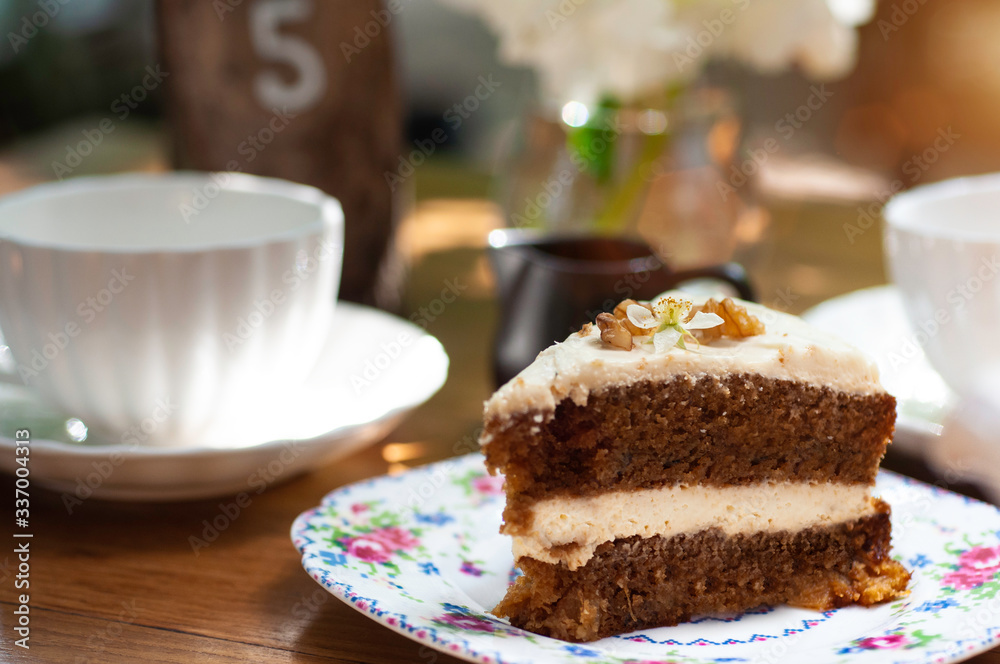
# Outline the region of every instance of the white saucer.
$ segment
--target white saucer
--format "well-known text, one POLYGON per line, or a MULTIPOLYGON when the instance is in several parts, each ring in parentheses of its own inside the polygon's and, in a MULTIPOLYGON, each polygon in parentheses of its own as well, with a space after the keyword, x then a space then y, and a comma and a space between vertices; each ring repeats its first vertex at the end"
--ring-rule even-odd
POLYGON ((253 493, 350 453, 385 436, 403 416, 435 394, 447 378, 448 358, 441 344, 422 329, 402 319, 368 307, 342 302, 337 304, 334 327, 313 372, 305 382, 268 399, 266 403, 247 404, 246 419, 200 441, 179 441, 176 447, 146 447, 103 438, 92 432, 81 442, 75 442, 71 434, 83 431, 82 425, 47 406, 25 387, 0 384, 0 469, 13 473, 18 466, 14 452, 14 430, 31 430, 30 479, 33 484, 62 492, 68 506, 85 499, 165 501, 198 499, 247 491, 253 493))
POLYGON ((888 285, 860 290, 822 302, 803 314, 804 319, 820 328, 835 333, 868 354, 877 362, 882 384, 897 400, 897 418, 894 445, 906 452, 922 454, 941 433, 943 424, 955 401, 954 394, 930 364, 920 347, 914 342, 900 294, 894 286, 888 285))
POLYGON ((1000 415, 992 405, 974 403, 965 399, 958 403, 946 419, 942 434, 927 450, 927 463, 947 484, 962 481, 974 484, 994 503, 1000 504, 1000 432, 1000 415))

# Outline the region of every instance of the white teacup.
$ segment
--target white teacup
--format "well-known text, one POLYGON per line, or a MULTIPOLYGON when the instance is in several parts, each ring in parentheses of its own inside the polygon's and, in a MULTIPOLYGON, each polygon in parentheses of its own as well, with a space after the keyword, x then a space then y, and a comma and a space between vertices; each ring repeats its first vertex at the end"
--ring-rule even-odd
POLYGON ((176 173, 160 175, 135 174, 75 179, 40 186, 0 199, 0 327, 24 382, 66 412, 120 442, 136 444, 184 444, 232 417, 252 417, 245 405, 303 380, 316 360, 330 327, 342 263, 343 217, 339 202, 317 189, 280 180, 237 174, 176 173))
POLYGON ((922 345, 933 366, 959 395, 978 402, 987 401, 1000 408, 1000 173, 946 181, 917 188, 894 197, 885 208, 885 247, 893 280, 902 293, 916 342, 922 345))

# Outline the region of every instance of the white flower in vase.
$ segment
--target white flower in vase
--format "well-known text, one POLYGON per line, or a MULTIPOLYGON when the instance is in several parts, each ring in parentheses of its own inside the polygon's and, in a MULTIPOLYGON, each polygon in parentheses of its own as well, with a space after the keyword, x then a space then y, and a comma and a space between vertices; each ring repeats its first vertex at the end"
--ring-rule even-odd
POLYGON ((505 0, 442 0, 445 4, 480 15, 499 36, 501 58, 510 64, 531 67, 537 72, 545 99, 559 106, 574 99, 590 106, 603 97, 613 97, 625 105, 695 78, 710 59, 731 58, 766 73, 776 72, 798 64, 811 76, 826 78, 844 74, 853 64, 856 47, 855 27, 871 18, 876 0, 505 0))
MULTIPOLYGON (((875 0, 747 0, 746 7, 732 24, 731 29, 723 32, 713 55, 740 61, 763 73, 778 73, 795 64, 799 65, 808 76, 818 79, 829 79, 844 75, 854 66, 857 43, 856 26, 867 22, 874 14, 875 0)), ((716 4, 725 5, 727 0, 719 0, 716 4)))

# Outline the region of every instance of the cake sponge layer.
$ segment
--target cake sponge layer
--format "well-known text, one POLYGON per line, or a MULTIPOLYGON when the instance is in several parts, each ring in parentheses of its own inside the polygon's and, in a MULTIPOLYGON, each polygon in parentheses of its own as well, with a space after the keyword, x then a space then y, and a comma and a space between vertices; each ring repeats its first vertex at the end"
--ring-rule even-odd
POLYGON ((572 572, 565 566, 522 557, 518 562, 523 573, 493 612, 498 616, 509 618, 512 625, 559 639, 580 642, 651 627, 674 625, 698 615, 744 611, 758 606, 786 603, 822 611, 850 604, 870 605, 903 596, 910 576, 899 563, 889 558, 890 528, 888 505, 879 502, 877 514, 846 523, 800 530, 729 536, 716 529, 671 537, 632 537, 602 544, 585 566, 572 572))
POLYGON ((880 460, 893 433, 896 400, 888 394, 852 394, 808 384, 744 373, 721 376, 679 376, 666 383, 648 381, 591 392, 585 407, 565 398, 549 416, 529 411, 506 418, 487 419, 484 435, 487 467, 492 471, 502 471, 506 478, 507 506, 504 516, 511 535, 530 529, 530 506, 536 501, 558 495, 590 496, 609 491, 685 485, 724 486, 786 481, 873 484, 880 460))

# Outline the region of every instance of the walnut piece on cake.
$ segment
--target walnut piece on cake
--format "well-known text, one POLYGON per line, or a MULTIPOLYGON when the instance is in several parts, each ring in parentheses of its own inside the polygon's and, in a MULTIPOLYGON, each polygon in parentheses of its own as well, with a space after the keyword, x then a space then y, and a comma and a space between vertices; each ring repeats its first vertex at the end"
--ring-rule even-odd
POLYGON ((627 313, 628 306, 635 305, 646 308, 651 313, 653 313, 653 307, 648 303, 641 303, 631 299, 627 299, 620 302, 614 309, 613 313, 615 318, 629 331, 632 336, 648 336, 653 334, 654 330, 647 328, 641 328, 633 324, 629 319, 627 313))
POLYGON ((715 327, 691 331, 700 343, 707 343, 722 337, 743 338, 765 333, 765 325, 755 316, 749 313, 745 307, 736 303, 730 298, 726 298, 721 301, 714 299, 707 300, 704 304, 693 307, 691 311, 691 317, 699 312, 712 313, 717 315, 723 319, 723 323, 715 327))
POLYGON ((601 332, 601 338, 604 343, 623 350, 632 350, 632 335, 628 329, 617 319, 613 315, 606 313, 602 313, 597 316, 596 323, 601 332))

